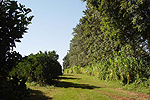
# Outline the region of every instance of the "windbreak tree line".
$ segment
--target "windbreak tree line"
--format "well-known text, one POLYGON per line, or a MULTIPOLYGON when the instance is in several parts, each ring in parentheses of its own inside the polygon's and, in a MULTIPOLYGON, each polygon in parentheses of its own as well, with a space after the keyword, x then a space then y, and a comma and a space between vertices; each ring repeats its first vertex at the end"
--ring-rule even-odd
POLYGON ((149 79, 150 73, 150 17, 150 0, 81 0, 86 1, 87 5, 86 4, 86 9, 84 12, 84 17, 82 17, 77 25, 73 30, 73 39, 71 40, 70 49, 68 53, 64 59, 64 68, 70 68, 70 70, 65 70, 69 72, 84 73, 97 76, 101 79, 108 80, 121 80, 124 84, 133 82, 139 79, 149 79), (72 67, 77 66, 79 67, 72 67))
POLYGON ((59 57, 58 54, 57 55, 55 51, 49 52, 51 51, 47 52, 48 51, 43 52, 39 51, 38 53, 34 55, 35 54, 30 54, 30 55, 23 58, 22 62, 19 63, 10 73, 11 77, 12 76, 18 75, 18 77, 23 77, 29 82, 37 82, 37 83, 42 85, 47 84, 52 85, 50 84, 54 84, 55 81, 54 80, 58 78, 59 75, 62 75, 62 68, 59 62, 57 61, 59 57))

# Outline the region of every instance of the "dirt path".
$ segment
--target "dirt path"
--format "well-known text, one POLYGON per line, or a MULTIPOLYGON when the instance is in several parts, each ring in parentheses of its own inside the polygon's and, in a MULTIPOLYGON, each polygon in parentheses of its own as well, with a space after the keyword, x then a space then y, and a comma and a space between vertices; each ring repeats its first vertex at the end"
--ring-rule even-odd
POLYGON ((121 88, 117 88, 119 89, 114 89, 123 93, 127 93, 127 94, 132 96, 133 95, 137 97, 137 100, 141 100, 146 99, 150 100, 150 96, 146 94, 138 93, 133 92, 129 91, 122 90, 121 88))
POLYGON ((145 94, 131 92, 129 91, 122 90, 122 86, 118 84, 113 82, 109 82, 101 81, 94 77, 90 76, 82 75, 78 74, 74 74, 68 75, 69 74, 62 76, 61 75, 59 82, 56 86, 49 86, 43 87, 33 86, 29 86, 32 92, 32 100, 150 100, 150 96, 145 94))

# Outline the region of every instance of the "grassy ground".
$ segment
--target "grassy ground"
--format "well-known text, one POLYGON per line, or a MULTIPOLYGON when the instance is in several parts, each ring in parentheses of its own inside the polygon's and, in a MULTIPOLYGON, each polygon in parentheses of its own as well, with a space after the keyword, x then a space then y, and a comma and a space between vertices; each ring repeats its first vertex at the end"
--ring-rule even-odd
POLYGON ((131 92, 122 90, 122 86, 120 84, 113 82, 100 81, 95 77, 83 75, 77 74, 67 74, 60 77, 60 82, 55 86, 44 86, 46 87, 34 86, 28 85, 29 90, 30 88, 31 96, 29 100, 150 100, 150 96, 145 94, 131 92))

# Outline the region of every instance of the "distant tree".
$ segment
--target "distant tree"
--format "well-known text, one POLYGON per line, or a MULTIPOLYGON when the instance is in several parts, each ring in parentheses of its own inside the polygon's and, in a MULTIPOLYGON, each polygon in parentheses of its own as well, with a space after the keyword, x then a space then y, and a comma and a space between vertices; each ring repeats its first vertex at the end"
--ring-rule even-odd
POLYGON ((69 68, 69 53, 67 53, 67 54, 63 59, 63 69, 65 69, 69 68))

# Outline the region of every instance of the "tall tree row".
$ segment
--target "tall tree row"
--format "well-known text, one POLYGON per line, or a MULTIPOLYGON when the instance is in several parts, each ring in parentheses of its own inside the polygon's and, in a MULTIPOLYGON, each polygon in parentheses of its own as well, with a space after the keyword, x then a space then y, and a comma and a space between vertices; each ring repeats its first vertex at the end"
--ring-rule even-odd
POLYGON ((119 78, 123 77, 128 78, 127 80, 133 81, 136 79, 127 76, 136 76, 140 74, 140 77, 148 77, 150 74, 149 70, 150 68, 150 31, 150 0, 81 0, 86 2, 86 9, 84 12, 84 16, 80 19, 79 23, 73 30, 73 38, 71 41, 69 53, 67 55, 64 60, 64 68, 68 68, 74 66, 84 67, 91 65, 95 63, 103 63, 101 64, 107 63, 108 65, 105 71, 110 72, 107 74, 115 73, 114 77, 115 76, 119 78), (137 64, 131 64, 132 61, 137 62, 137 64), (119 62, 122 63, 122 70, 120 66, 119 62), (127 73, 123 76, 123 72, 127 73), (126 68, 125 63, 128 63, 126 68), (146 72, 146 75, 141 75, 146 72))

